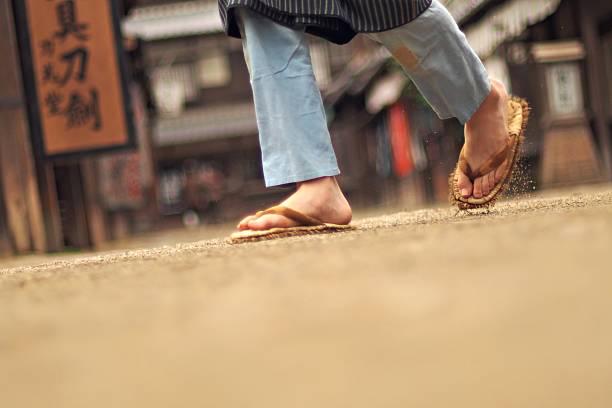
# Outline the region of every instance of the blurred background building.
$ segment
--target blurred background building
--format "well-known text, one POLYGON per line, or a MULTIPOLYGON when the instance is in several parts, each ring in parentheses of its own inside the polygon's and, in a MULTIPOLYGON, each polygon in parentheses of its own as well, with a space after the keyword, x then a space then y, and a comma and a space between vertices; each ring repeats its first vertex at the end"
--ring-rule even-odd
MULTIPOLYGON (((215 1, 122 0, 120 4, 122 33, 130 71, 129 92, 138 141, 138 150, 57 161, 40 161, 32 152, 13 13, 11 0, 0 0, 0 51, 11 62, 0 67, 0 254, 96 247, 109 240, 146 230, 227 221, 283 198, 287 191, 264 188, 251 90, 240 41, 224 36, 215 1)), ((444 1, 493 77, 501 79, 513 93, 528 98, 533 106, 533 117, 528 128, 525 164, 527 176, 518 189, 548 188, 611 180, 612 82, 612 3, 595 0, 448 0, 444 1)), ((440 121, 399 67, 381 47, 362 35, 343 48, 312 37, 311 53, 317 79, 324 96, 333 141, 343 173, 340 182, 355 206, 419 206, 445 202, 448 194, 447 180, 462 144, 462 128, 455 120, 440 121)))

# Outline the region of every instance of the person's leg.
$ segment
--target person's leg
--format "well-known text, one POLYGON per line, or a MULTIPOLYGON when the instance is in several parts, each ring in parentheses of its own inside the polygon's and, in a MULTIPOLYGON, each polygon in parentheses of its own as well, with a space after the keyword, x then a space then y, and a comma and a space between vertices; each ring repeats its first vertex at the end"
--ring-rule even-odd
MULTIPOLYGON (((345 223, 350 222, 350 209, 334 178, 339 172, 328 129, 323 102, 313 72, 307 39, 303 30, 289 28, 278 24, 248 9, 237 8, 242 34, 244 52, 249 70, 255 105, 260 141, 265 182, 267 187, 297 183, 297 192, 281 204, 326 222, 345 223)), ((283 216, 269 215, 260 218, 248 217, 239 224, 239 229, 263 229, 291 226, 292 222, 283 216)))
POLYGON ((332 145, 321 95, 316 83, 310 58, 308 43, 304 31, 285 27, 274 22, 247 9, 239 8, 238 12, 242 27, 244 52, 249 68, 254 99, 259 133, 265 182, 267 187, 289 184, 326 176, 337 176, 339 171, 332 145))
MULTIPOLYGON (((502 84, 496 81, 490 80, 481 61, 469 45, 465 37, 448 11, 438 0, 434 0, 430 8, 415 20, 401 27, 386 32, 369 35, 374 39, 383 44, 402 65, 409 76, 442 120, 455 116, 465 127, 465 149, 466 159, 472 168, 476 168, 500 151, 506 144, 507 135, 505 115, 508 96, 502 84)), ((503 173, 504 164, 496 171, 475 180, 473 185, 467 176, 461 174, 458 181, 462 195, 467 198, 473 194, 477 199, 489 193, 503 173)))

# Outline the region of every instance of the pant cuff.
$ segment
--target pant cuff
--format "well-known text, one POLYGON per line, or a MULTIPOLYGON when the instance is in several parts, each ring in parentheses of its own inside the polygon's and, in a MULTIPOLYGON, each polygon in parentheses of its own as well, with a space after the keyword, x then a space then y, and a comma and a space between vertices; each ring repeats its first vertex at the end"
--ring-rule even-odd
POLYGON ((456 117, 463 126, 469 121, 485 100, 491 92, 491 88, 492 86, 490 80, 487 75, 486 81, 482 81, 477 88, 473 90, 473 94, 472 94, 474 98, 473 103, 469 103, 464 105, 467 109, 461 112, 457 112, 456 117))
POLYGON ((265 177, 266 187, 274 187, 306 181, 315 179, 323 177, 330 177, 337 176, 341 173, 338 167, 328 169, 320 170, 313 172, 297 174, 298 175, 281 176, 275 177, 277 176, 265 177))

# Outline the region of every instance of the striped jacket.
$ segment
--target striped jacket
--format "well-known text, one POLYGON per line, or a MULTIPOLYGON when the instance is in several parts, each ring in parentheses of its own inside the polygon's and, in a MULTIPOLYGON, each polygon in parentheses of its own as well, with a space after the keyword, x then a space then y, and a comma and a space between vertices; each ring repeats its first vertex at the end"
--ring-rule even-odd
POLYGON ((359 32, 376 32, 388 30, 408 23, 425 11, 430 5, 433 0, 218 0, 220 13, 227 34, 239 38, 240 34, 233 11, 233 7, 247 7, 281 24, 289 26, 305 26, 307 32, 320 36, 336 43, 342 44, 348 42, 359 32))

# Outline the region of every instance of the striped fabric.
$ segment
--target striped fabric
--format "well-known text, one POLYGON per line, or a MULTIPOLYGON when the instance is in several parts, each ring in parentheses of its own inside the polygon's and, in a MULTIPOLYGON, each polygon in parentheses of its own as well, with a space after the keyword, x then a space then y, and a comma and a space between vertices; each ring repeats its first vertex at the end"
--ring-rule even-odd
POLYGON ((307 32, 320 36, 336 43, 342 44, 348 42, 359 32, 376 32, 385 31, 406 24, 418 16, 430 6, 432 0, 218 0, 220 13, 226 32, 229 36, 240 37, 240 33, 236 23, 233 11, 233 7, 247 7, 281 24, 289 26, 305 26, 307 32))

